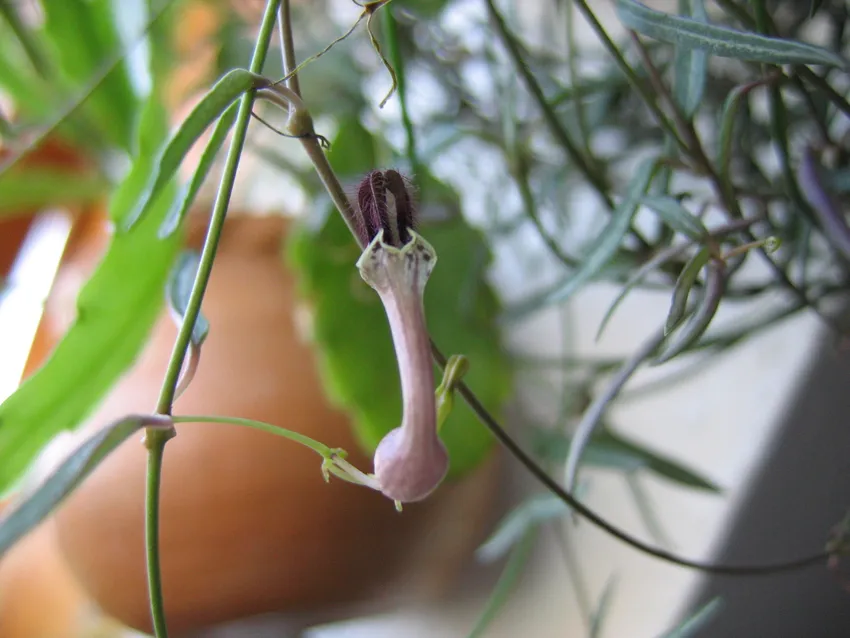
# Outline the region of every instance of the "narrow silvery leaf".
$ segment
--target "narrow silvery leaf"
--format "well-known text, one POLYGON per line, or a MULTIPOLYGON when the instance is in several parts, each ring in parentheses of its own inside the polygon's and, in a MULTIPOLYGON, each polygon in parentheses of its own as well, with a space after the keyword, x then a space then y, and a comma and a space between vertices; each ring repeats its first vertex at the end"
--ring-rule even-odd
POLYGON ((665 324, 665 334, 669 334, 678 326, 685 314, 690 293, 700 271, 709 260, 710 252, 707 248, 702 248, 688 261, 678 277, 675 285, 670 309, 665 324))
POLYGON ((699 635, 706 625, 711 622, 719 611, 721 606, 721 598, 714 598, 681 623, 675 628, 664 634, 663 638, 693 638, 699 635))
POLYGON ((146 427, 170 427, 171 423, 167 417, 147 416, 132 416, 106 426, 79 446, 76 451, 63 461, 55 471, 35 489, 18 503, 14 504, 0 520, 0 557, 20 539, 40 523, 114 450, 131 436, 146 427))
POLYGON ((483 562, 493 562, 504 556, 524 535, 530 528, 542 522, 564 517, 570 510, 566 504, 558 497, 550 493, 545 493, 532 496, 523 501, 500 522, 495 530, 487 540, 476 550, 476 558, 483 562))
MULTIPOLYGON (((677 103, 688 118, 693 116, 701 104, 705 87, 708 61, 708 54, 705 50, 681 45, 677 45, 674 67, 675 73, 674 92, 677 103)), ((680 14, 690 17, 697 21, 708 24, 708 19, 703 0, 680 0, 680 14)))
POLYGON ((819 64, 847 68, 847 61, 835 53, 822 47, 794 40, 770 37, 750 32, 744 32, 718 25, 708 24, 689 18, 672 15, 652 9, 635 0, 618 0, 616 5, 619 18, 626 27, 649 37, 683 47, 703 50, 717 56, 773 64, 819 64))
POLYGON ((613 213, 608 223, 593 241, 583 257, 579 266, 562 287, 550 294, 546 301, 551 304, 565 301, 599 273, 611 260, 616 254, 629 230, 633 219, 640 205, 640 201, 649 186, 658 167, 658 161, 653 158, 644 161, 638 168, 628 187, 626 195, 613 213))
MULTIPOLYGON (((192 289, 200 261, 200 254, 196 251, 184 251, 178 258, 168 281, 166 294, 169 306, 179 325, 183 321, 188 305, 192 289)), ((199 347, 207 337, 210 327, 208 320, 199 313, 192 331, 191 341, 194 346, 199 347)))
POLYGON ((714 317, 721 302, 725 286, 726 272, 724 263, 716 259, 712 259, 708 263, 703 297, 690 320, 667 348, 652 362, 655 366, 668 361, 682 352, 693 344, 704 334, 714 317))
POLYGON ((708 235, 708 231, 698 217, 691 213, 675 198, 668 196, 646 196, 642 199, 642 203, 651 209, 669 226, 674 230, 695 241, 700 241, 708 235))

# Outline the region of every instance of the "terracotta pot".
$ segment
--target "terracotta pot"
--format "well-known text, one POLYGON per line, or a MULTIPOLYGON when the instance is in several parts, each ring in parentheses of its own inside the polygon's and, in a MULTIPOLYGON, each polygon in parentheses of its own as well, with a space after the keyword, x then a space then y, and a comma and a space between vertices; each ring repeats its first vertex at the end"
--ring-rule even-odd
MULTIPOLYGON (((178 426, 178 436, 166 445, 161 506, 162 573, 169 626, 174 635, 257 614, 282 611, 305 624, 328 621, 399 602, 401 598, 437 595, 453 580, 490 523, 495 487, 495 460, 459 483, 443 485, 431 499, 397 513, 389 500, 375 492, 335 480, 323 482, 318 455, 282 438, 231 425, 188 424, 178 426)), ((253 418, 295 430, 335 447, 346 448, 354 465, 371 472, 371 460, 358 451, 346 416, 328 406, 319 383, 312 353, 297 332, 294 321, 295 285, 279 254, 287 224, 283 218, 232 217, 228 220, 203 309, 212 326, 194 382, 175 405, 175 414, 210 414, 253 418)), ((146 452, 138 438, 125 442, 66 502, 55 518, 62 553, 81 584, 106 613, 139 630, 150 631, 145 572, 143 523, 146 452)), ((177 330, 168 315, 163 313, 141 358, 90 419, 89 431, 126 414, 153 410, 177 330)), ((94 263, 84 250, 63 266, 66 283, 94 263)), ((47 315, 63 312, 52 303, 47 315)))

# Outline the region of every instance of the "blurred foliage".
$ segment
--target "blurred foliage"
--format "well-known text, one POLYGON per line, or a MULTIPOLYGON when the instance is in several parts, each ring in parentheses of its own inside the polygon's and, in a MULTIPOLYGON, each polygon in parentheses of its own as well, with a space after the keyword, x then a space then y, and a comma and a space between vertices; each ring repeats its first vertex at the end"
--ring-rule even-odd
MULTIPOLYGON (((370 168, 392 166, 411 173, 420 190, 421 232, 438 249, 439 263, 426 291, 428 323, 440 345, 472 362, 468 383, 488 408, 500 413, 511 387, 513 363, 500 340, 501 322, 536 316, 541 310, 560 306, 583 288, 604 282, 621 290, 602 325, 614 316, 614 308, 628 295, 645 289, 670 295, 671 314, 657 328, 665 337, 645 358, 656 364, 701 353, 717 356, 766 328, 801 312, 816 313, 836 336, 846 332, 837 303, 846 300, 850 232, 846 216, 848 150, 847 5, 843 0, 679 0, 666 14, 634 0, 616 0, 620 27, 615 36, 593 20, 592 2, 564 0, 535 4, 494 0, 395 0, 376 14, 377 33, 399 79, 399 94, 384 109, 377 108, 390 80, 362 25, 299 74, 304 101, 332 144, 328 157, 341 178, 350 184, 370 168), (499 269, 507 252, 517 257, 504 278, 502 302, 490 286, 491 264, 499 269), (715 316, 724 311, 758 310, 733 330, 715 328, 715 316), (579 43, 579 25, 597 38, 595 47, 579 43)), ((207 97, 215 103, 211 111, 172 132, 168 122, 176 103, 247 63, 263 3, 224 0, 44 0, 42 16, 0 2, 0 90, 10 107, 1 117, 0 214, 16 214, 21 206, 76 205, 109 200, 110 217, 118 226, 107 255, 79 297, 79 316, 47 365, 0 407, 0 489, 8 488, 55 433, 78 425, 140 351, 175 269, 179 232, 233 120, 234 109, 224 110, 249 84, 207 97), (45 135, 73 146, 80 160, 49 169, 24 162, 24 156, 45 135), (186 17, 185 6, 205 4, 218 16, 197 49, 175 50, 173 33, 200 27, 186 17), (198 170, 187 184, 176 174, 192 144, 209 126, 217 129, 198 170), (211 62, 188 81, 174 69, 210 53, 211 62)), ((288 153, 290 142, 268 137, 259 156, 290 175, 312 203, 288 249, 314 320, 314 339, 328 394, 353 413, 362 442, 368 449, 397 424, 401 406, 392 347, 380 304, 356 276, 357 250, 328 201, 319 179, 288 153)), ((719 491, 708 478, 603 426, 609 404, 590 425, 595 430, 583 450, 585 464, 633 474, 647 471, 688 488, 719 491)), ((538 525, 564 520, 566 508, 538 495, 519 505, 500 529, 512 529, 503 550, 517 549, 480 627, 492 619, 517 579, 538 525)), ((351 26, 359 10, 330 0, 294 3, 295 48, 300 61, 322 50, 351 26)), ((589 401, 575 401, 542 428, 526 424, 522 432, 540 462, 557 469, 569 453, 571 427, 587 409, 589 401)), ((474 467, 491 445, 491 437, 459 400, 444 430, 455 472, 474 467)), ((618 359, 603 366, 558 351, 554 345, 549 362, 563 360, 571 374, 551 393, 593 395, 625 367, 618 359)), ((284 74, 279 55, 271 55, 264 75, 275 80, 284 74)))

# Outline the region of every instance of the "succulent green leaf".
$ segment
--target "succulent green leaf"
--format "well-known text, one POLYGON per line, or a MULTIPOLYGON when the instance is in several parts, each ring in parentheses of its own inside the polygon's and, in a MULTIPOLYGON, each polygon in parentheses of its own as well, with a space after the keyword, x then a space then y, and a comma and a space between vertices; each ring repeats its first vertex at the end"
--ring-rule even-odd
MULTIPOLYGON (((115 234, 103 259, 77 297, 77 317, 46 363, 0 406, 0 491, 6 490, 23 472, 46 443, 62 431, 78 426, 135 359, 164 303, 163 291, 181 240, 178 235, 162 241, 158 236, 158 228, 170 207, 176 190, 171 183, 146 219, 129 231, 115 234)), ((121 219, 141 196, 154 167, 149 156, 139 156, 112 201, 112 216, 121 219)), ((140 148, 157 147, 167 136, 166 116, 157 96, 153 95, 147 107, 140 131, 140 148)))
POLYGON ((799 41, 766 36, 750 32, 743 32, 727 27, 669 14, 649 8, 636 0, 617 0, 616 8, 620 20, 626 27, 649 37, 683 47, 703 50, 712 55, 749 61, 773 64, 817 64, 847 68, 848 62, 839 55, 825 48, 799 41))

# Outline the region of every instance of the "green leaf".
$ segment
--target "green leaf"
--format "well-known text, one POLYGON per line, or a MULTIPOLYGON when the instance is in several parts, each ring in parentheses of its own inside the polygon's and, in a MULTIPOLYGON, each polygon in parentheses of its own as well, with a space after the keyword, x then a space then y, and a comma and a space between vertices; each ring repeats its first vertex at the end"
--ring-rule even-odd
MULTIPOLYGON (((582 461, 585 465, 622 471, 630 473, 643 469, 654 473, 661 477, 684 486, 718 493, 722 490, 712 482, 694 471, 675 461, 651 451, 644 447, 632 442, 608 429, 603 429, 593 434, 582 456, 582 461)), ((534 428, 533 449, 542 459, 555 463, 563 463, 569 454, 570 438, 562 433, 545 428, 534 428)))
POLYGON ((500 559, 525 536, 528 531, 543 522, 564 517, 570 512, 570 508, 558 497, 548 492, 528 497, 503 518, 489 538, 476 550, 476 558, 483 562, 490 563, 500 559))
POLYGON ((642 161, 628 187, 626 196, 613 213, 609 222, 593 241, 583 257, 580 265, 562 287, 549 294, 546 302, 552 304, 565 301, 599 273, 614 257, 628 232, 640 204, 641 198, 649 186, 658 166, 655 158, 642 161))
POLYGON ((720 493, 721 489, 708 479, 689 469, 677 462, 655 453, 624 438, 609 431, 605 431, 594 437, 594 448, 630 455, 635 459, 641 461, 646 469, 664 478, 684 486, 716 493, 720 493))
POLYGON ((652 365, 659 365, 669 360, 683 352, 697 341, 705 332, 713 319, 722 300, 726 282, 726 264, 718 259, 711 259, 708 263, 706 269, 705 284, 702 297, 699 303, 688 322, 677 335, 666 344, 664 350, 653 360, 652 365))
MULTIPOLYGON (((177 234, 165 241, 158 238, 157 230, 172 203, 171 198, 163 196, 148 217, 130 231, 113 235, 109 248, 95 272, 82 289, 77 300, 77 318, 43 367, 22 384, 0 407, 0 493, 8 488, 22 473, 45 444, 60 432, 78 426, 122 374, 134 361, 163 305, 163 289, 182 238, 177 234)), ((120 219, 141 195, 152 169, 150 158, 143 156, 136 161, 122 184, 120 197, 113 198, 112 215, 120 219)), ((165 113, 157 96, 153 96, 147 107, 140 135, 141 147, 157 147, 167 134, 165 113)), ((171 184, 166 190, 173 197, 176 189, 171 184)))
POLYGON ((155 203, 163 189, 175 176, 182 162, 197 140, 211 124, 222 116, 235 100, 248 90, 267 84, 267 80, 244 69, 235 69, 219 80, 215 85, 194 108, 165 146, 156 162, 157 169, 140 202, 124 222, 124 227, 129 228, 140 221, 155 203))
POLYGON ((710 249, 704 246, 687 262, 676 281, 670 307, 664 329, 666 334, 672 332, 684 318, 691 290, 700 272, 710 258, 710 249))
MULTIPOLYGON (((631 273, 627 281, 621 286, 620 291, 614 301, 609 307, 601 321, 595 337, 598 341, 618 307, 635 286, 639 283, 647 276, 672 258, 676 257, 678 253, 674 251, 663 250, 631 273)), ((684 244, 679 246, 679 252, 684 252, 688 245, 684 244)))
POLYGON ((167 237, 176 231, 182 224, 196 198, 198 193, 214 163, 219 152, 234 122, 238 109, 238 103, 233 103, 224 113, 219 120, 201 157, 198 165, 188 186, 181 189, 182 196, 177 198, 175 204, 169 212, 159 231, 160 237, 167 237))
POLYGON ((108 191, 109 184, 102 176, 92 173, 85 173, 46 167, 29 167, 25 169, 14 169, 0 175, 0 217, 12 214, 23 214, 33 209, 59 205, 73 205, 90 203, 104 197, 108 191))
POLYGON ((670 631, 664 634, 662 638, 692 638, 698 635, 700 631, 714 619, 720 610, 722 601, 721 597, 716 597, 707 603, 679 625, 670 631))
POLYGON ((642 204, 653 210, 669 227, 687 237, 696 241, 701 241, 708 235, 708 231, 700 219, 687 210, 676 198, 668 196, 646 196, 641 199, 642 204))
MULTIPOLYGON (((312 334, 324 387, 330 399, 351 416, 355 433, 366 452, 372 453, 383 436, 399 424, 402 408, 397 364, 385 312, 377 295, 362 281, 354 265, 361 254, 339 214, 334 211, 318 223, 310 219, 292 230, 286 255, 298 279, 299 291, 312 313, 312 334)), ((471 365, 465 380, 487 408, 499 414, 512 386, 512 371, 495 320, 500 305, 485 277, 490 254, 484 237, 458 216, 438 221, 423 218, 418 230, 437 251, 439 261, 425 289, 425 313, 430 334, 445 352, 466 355, 471 365)), ((488 454, 494 439, 465 402, 457 401, 440 432, 451 459, 450 476, 458 476, 478 465, 488 454)), ((334 169, 345 163, 343 175, 361 174, 375 165, 369 156, 375 147, 370 135, 353 123, 343 126, 332 146, 334 169), (348 144, 358 151, 352 158, 340 153, 348 144)), ((448 186, 428 188, 422 210, 432 207, 431 196, 446 192, 448 186)))
POLYGON ((598 638, 602 633, 603 624, 608 615, 616 586, 617 580, 612 576, 607 581, 591 618, 591 626, 589 632, 589 638, 598 638))
MULTIPOLYGON (((678 45, 676 53, 674 67, 675 76, 674 93, 677 102, 687 117, 691 118, 696 112, 701 104, 705 88, 708 59, 708 55, 705 50, 678 45)), ((680 0, 680 13, 691 17, 701 23, 708 24, 708 17, 705 9, 704 0, 680 0)))
POLYGON ((49 516, 53 511, 109 454, 130 437, 146 426, 167 425, 168 421, 160 418, 133 416, 113 423, 101 429, 83 443, 69 456, 31 493, 19 502, 0 519, 0 558, 4 555, 14 544, 49 516))
POLYGON ((333 141, 327 155, 330 163, 338 177, 345 179, 362 176, 369 171, 375 168, 377 162, 376 143, 372 135, 361 123, 357 117, 348 117, 339 122, 339 132, 333 141))
POLYGON ((688 48, 704 50, 711 55, 772 64, 819 64, 847 68, 847 61, 832 51, 815 45, 788 39, 770 37, 672 15, 654 10, 635 0, 617 0, 617 13, 624 26, 652 38, 688 48))
MULTIPOLYGON (((43 0, 42 5, 45 17, 44 38, 52 48, 52 57, 69 87, 78 88, 86 85, 100 70, 101 66, 121 49, 121 42, 111 4, 106 0, 43 0)), ((133 133, 139 104, 125 65, 121 64, 89 95, 84 105, 85 111, 91 115, 91 119, 107 136, 111 143, 126 151, 131 149, 133 133)))
POLYGON ((485 632, 498 615, 518 581, 531 555, 537 535, 537 527, 530 528, 514 547, 495 586, 492 590, 488 600, 473 628, 468 634, 468 638, 483 638, 485 632))
MULTIPOLYGON (((181 253, 170 275, 166 289, 166 296, 171 310, 178 324, 182 323, 188 304, 200 261, 200 253, 192 250, 186 250, 181 253)), ((200 347, 208 335, 210 327, 209 322, 203 315, 199 313, 192 331, 191 342, 196 347, 200 347)))
MULTIPOLYGON (((16 110, 29 119, 37 120, 48 116, 53 105, 48 97, 48 86, 38 78, 32 64, 16 40, 14 33, 4 22, 0 21, 0 86, 3 90, 4 95, 14 104, 16 110)), ((9 3, 0 3, 5 6, 9 3)))
POLYGON ((731 184, 731 178, 729 173, 733 142, 733 133, 739 107, 750 91, 758 85, 752 84, 735 87, 728 95, 724 103, 720 116, 717 155, 718 172, 727 184, 731 184))

